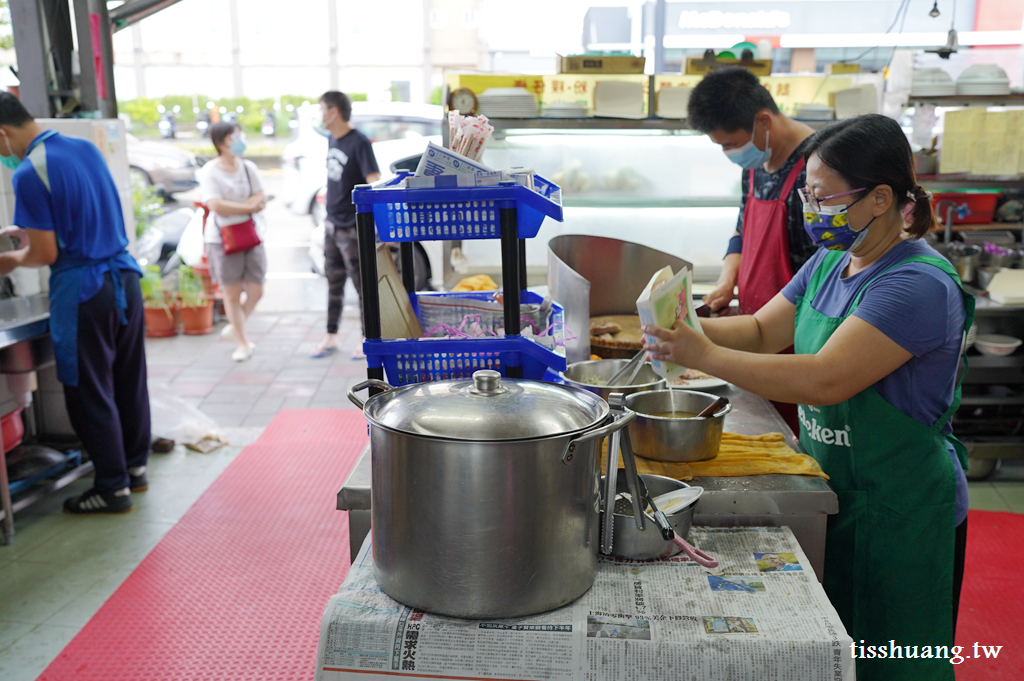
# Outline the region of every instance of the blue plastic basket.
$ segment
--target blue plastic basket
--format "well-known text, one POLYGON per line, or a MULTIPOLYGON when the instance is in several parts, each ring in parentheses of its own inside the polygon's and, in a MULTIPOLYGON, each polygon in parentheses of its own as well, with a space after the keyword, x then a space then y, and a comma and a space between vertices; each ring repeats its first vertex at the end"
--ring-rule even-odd
POLYGON ((535 238, 546 216, 562 222, 561 190, 558 186, 539 175, 534 176, 535 191, 519 185, 487 187, 408 189, 401 186, 403 180, 413 173, 402 173, 384 182, 353 190, 353 201, 359 213, 373 212, 380 240, 388 242, 465 239, 500 239, 500 208, 517 208, 517 224, 518 238, 535 238))
MULTIPOLYGON (((440 380, 470 379, 474 371, 493 368, 505 376, 507 366, 521 365, 523 378, 541 380, 549 368, 555 371, 564 371, 566 367, 565 356, 549 349, 529 338, 509 338, 458 339, 432 338, 401 340, 365 340, 362 346, 370 368, 384 367, 387 382, 395 386, 440 380)), ((441 293, 445 297, 459 297, 478 300, 489 299, 494 292, 441 293)), ((564 322, 564 309, 553 302, 549 323, 564 322)), ((522 294, 521 303, 540 303, 544 299, 536 293, 527 291, 522 294)))

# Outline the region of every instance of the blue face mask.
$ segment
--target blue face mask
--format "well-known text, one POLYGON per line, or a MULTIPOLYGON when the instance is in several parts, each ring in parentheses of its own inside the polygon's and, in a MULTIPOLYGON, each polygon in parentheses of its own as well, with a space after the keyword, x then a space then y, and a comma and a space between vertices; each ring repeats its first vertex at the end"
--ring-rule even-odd
POLYGON ((804 190, 798 190, 803 203, 805 229, 816 246, 837 251, 853 251, 861 244, 868 233, 867 229, 875 218, 862 228, 855 229, 849 223, 848 209, 863 197, 858 198, 849 205, 829 206, 821 206, 819 202, 866 190, 862 188, 816 200, 810 198, 804 190))
POLYGON ((753 142, 753 135, 750 141, 741 147, 725 151, 724 152, 729 160, 747 170, 755 169, 760 166, 769 161, 771 157, 771 149, 769 143, 770 129, 766 133, 766 147, 764 151, 759 150, 753 142))
POLYGON ((0 155, 0 165, 9 169, 14 170, 20 166, 21 160, 13 152, 10 146, 9 139, 5 137, 6 146, 10 155, 0 155))
POLYGON ((231 153, 236 156, 243 156, 247 148, 247 143, 244 137, 238 136, 232 139, 230 149, 231 153))

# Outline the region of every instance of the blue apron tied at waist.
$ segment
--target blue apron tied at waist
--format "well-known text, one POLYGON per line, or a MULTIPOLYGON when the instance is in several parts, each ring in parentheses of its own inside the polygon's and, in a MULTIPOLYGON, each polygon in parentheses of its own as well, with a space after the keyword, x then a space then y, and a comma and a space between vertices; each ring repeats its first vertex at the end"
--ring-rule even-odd
POLYGON ((121 324, 127 326, 127 297, 120 271, 125 269, 141 273, 137 263, 127 251, 123 251, 105 260, 97 260, 60 256, 51 268, 50 285, 50 330, 54 347, 58 380, 63 384, 74 387, 78 386, 78 317, 82 284, 86 274, 93 268, 108 266, 110 274, 121 324))

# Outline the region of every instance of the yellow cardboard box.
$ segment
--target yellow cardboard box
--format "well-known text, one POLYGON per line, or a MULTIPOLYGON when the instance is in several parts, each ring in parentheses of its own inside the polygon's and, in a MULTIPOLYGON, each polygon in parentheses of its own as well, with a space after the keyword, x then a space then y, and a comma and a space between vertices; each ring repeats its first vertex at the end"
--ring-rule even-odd
POLYGON ((594 55, 557 55, 558 70, 560 74, 644 74, 646 58, 629 55, 614 55, 610 56, 594 55))

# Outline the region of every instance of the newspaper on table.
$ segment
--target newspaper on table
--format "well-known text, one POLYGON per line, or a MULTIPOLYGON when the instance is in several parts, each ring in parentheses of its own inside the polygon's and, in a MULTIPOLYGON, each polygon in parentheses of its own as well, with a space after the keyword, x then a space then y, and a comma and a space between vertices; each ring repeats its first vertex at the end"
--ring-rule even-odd
POLYGON ((505 620, 464 620, 434 615, 402 605, 381 592, 374 577, 369 535, 338 593, 329 599, 322 621, 317 654, 316 681, 380 681, 382 676, 466 679, 581 681, 673 681, 680 678, 773 681, 851 681, 855 678, 850 639, 789 528, 692 528, 691 541, 720 560, 717 570, 706 570, 682 555, 657 561, 602 559, 594 586, 574 603, 548 613, 505 620))
MULTIPOLYGON (((655 273, 637 300, 637 310, 642 326, 657 326, 668 329, 674 329, 676 324, 685 323, 699 332, 703 330, 696 314, 692 294, 692 271, 685 267, 673 276, 672 267, 668 266, 655 273)), ((652 369, 660 376, 671 382, 683 374, 686 368, 672 362, 651 359, 652 369)), ((648 342, 659 342, 656 337, 644 334, 648 342)))

